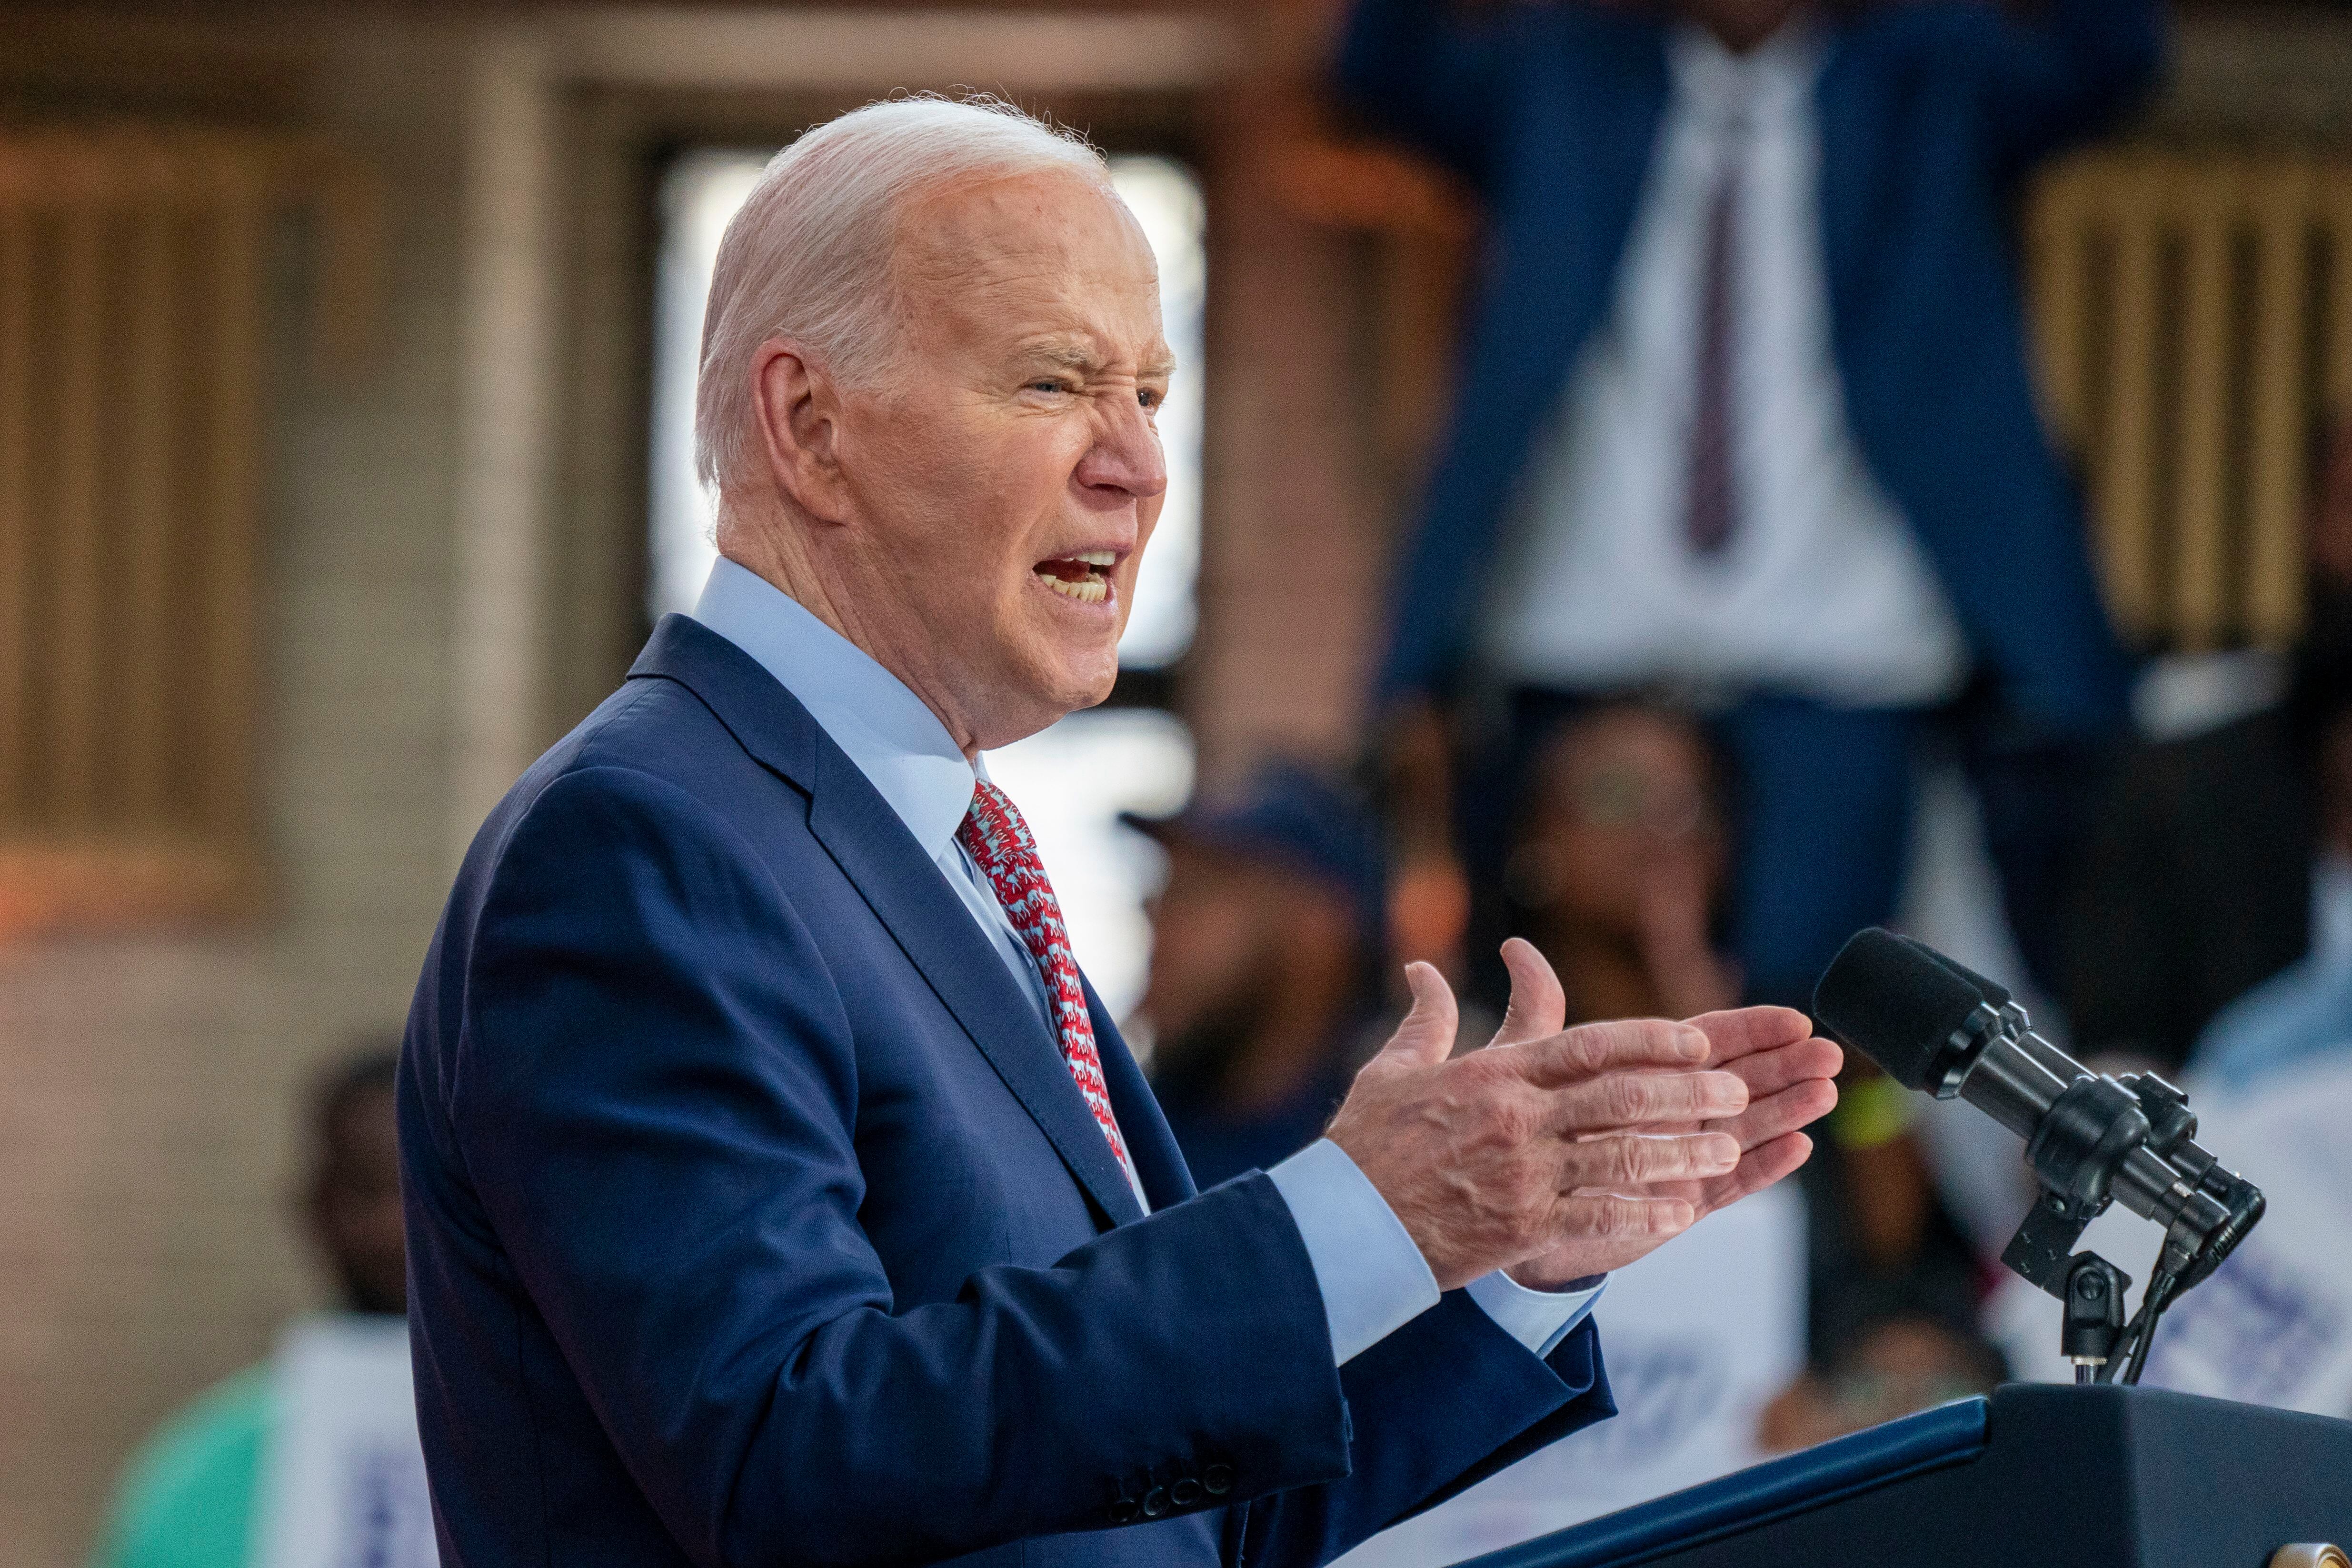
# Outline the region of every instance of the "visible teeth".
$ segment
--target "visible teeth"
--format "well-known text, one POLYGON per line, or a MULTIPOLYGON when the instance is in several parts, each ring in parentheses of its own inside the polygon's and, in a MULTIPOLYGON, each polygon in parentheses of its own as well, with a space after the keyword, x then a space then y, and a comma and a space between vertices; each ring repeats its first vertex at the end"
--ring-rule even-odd
POLYGON ((1115 566, 1117 560, 1116 552, 1109 551, 1095 551, 1077 554, 1070 558, 1092 566, 1106 567, 1115 566))
POLYGON ((1105 579, 1096 578, 1076 582, 1066 582, 1048 576, 1043 579, 1049 589, 1081 603, 1089 604, 1102 603, 1107 599, 1110 586, 1105 579))

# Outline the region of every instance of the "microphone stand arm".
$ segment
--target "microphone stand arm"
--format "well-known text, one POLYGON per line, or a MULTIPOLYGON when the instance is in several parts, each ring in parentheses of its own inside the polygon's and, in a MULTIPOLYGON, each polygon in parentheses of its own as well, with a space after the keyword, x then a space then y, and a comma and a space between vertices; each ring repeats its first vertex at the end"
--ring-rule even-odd
MULTIPOLYGON (((2025 1155, 2042 1190, 2002 1254, 2003 1264, 2065 1306, 2061 1351, 2075 1367, 2077 1382, 2137 1384, 2145 1364, 2158 1318, 2179 1295, 2206 1279, 2261 1217, 2266 1202, 2254 1184, 2220 1166, 2216 1158, 2193 1142, 2197 1122, 2181 1091, 2152 1073, 2116 1078, 2100 1075, 2074 1076, 2032 1127, 2025 1155), (2086 1226, 2113 1203, 2120 1186, 2129 1193, 2131 1206, 2165 1225, 2165 1240, 2140 1308, 2126 1326, 2120 1312, 2130 1277, 2095 1252, 2074 1250, 2086 1226)), ((2022 1010, 2011 1004, 2000 1008, 1996 1026, 2041 1069, 2053 1059, 2026 1026, 2022 1010)))
POLYGON ((1916 940, 1874 930, 1858 933, 1832 965, 1816 992, 1816 1013, 1845 1014, 1864 1034, 1880 1035, 1887 1023, 1874 1008, 1922 979, 1912 960, 1943 973, 1927 977, 1939 1026, 1954 1005, 1967 1009, 1944 1037, 1900 1042, 1898 1079, 1943 1100, 1960 1095, 2027 1142, 2026 1155, 2042 1192, 2001 1255, 2007 1267, 2066 1306, 2061 1345, 2082 1382, 2137 1382, 2160 1315, 2179 1295, 2210 1276, 2263 1215, 2263 1194, 2193 1141, 2198 1123, 2181 1091, 2154 1074, 2095 1075, 2033 1033, 2025 1010, 2006 989, 1916 940), (2097 1254, 2074 1250, 2086 1226, 2116 1199, 2165 1229, 2164 1245, 2137 1312, 2124 1324, 2120 1306, 2130 1278, 2097 1254))

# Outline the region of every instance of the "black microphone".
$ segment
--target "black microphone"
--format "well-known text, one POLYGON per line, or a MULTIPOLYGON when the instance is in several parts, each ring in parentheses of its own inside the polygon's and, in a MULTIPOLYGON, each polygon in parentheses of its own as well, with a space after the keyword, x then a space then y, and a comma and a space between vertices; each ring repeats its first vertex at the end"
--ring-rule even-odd
POLYGON ((2182 1092, 2155 1075, 2097 1076, 2031 1030, 2025 1012, 2006 990, 1920 942, 1873 927, 1856 934, 1832 963, 1815 989, 1814 1015, 1831 1037, 1867 1056, 1900 1083, 1942 1099, 1963 1098, 2027 1141, 2026 1157, 2045 1189, 2045 1197, 2003 1258, 2031 1281, 2063 1298, 2068 1253, 2084 1226, 2113 1200, 2166 1227, 2165 1264, 2183 1290, 2209 1274, 2262 1215, 2263 1195, 2193 1141, 2197 1122, 2182 1092))

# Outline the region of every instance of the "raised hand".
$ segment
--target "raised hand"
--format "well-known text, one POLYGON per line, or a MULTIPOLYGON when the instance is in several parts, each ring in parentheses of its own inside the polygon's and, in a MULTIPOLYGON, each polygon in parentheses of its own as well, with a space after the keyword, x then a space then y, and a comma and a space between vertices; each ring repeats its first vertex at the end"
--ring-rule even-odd
MULTIPOLYGON (((1654 1181, 1638 1190, 1641 1196, 1685 1202, 1691 1208, 1691 1223, 1776 1182, 1799 1168, 1811 1154, 1811 1142, 1800 1129, 1825 1114, 1837 1102, 1832 1079, 1843 1062, 1838 1046, 1812 1036, 1810 1020, 1793 1009, 1749 1006, 1707 1013, 1687 1022, 1708 1040, 1706 1053, 1680 1069, 1727 1073, 1740 1079, 1747 1103, 1734 1113, 1645 1127, 1650 1135, 1681 1137, 1701 1132, 1729 1135, 1741 1152, 1731 1169, 1710 1176, 1654 1181)), ((1532 945, 1515 938, 1502 948, 1512 980, 1511 1002, 1493 1046, 1479 1056, 1538 1045, 1559 1029, 1565 1015, 1564 994, 1549 963, 1532 945)), ((1623 1268, 1668 1237, 1590 1235, 1565 1237, 1556 1246, 1510 1270, 1518 1282, 1539 1289, 1623 1268)))
POLYGON ((1695 1222, 1705 1196, 1739 1170, 1741 1148, 1730 1128, 1749 1106, 1748 1084, 1738 1072, 1707 1067, 1718 1046, 1706 1029, 1658 1019, 1560 1027, 1557 980, 1550 1002, 1515 995, 1504 1029, 1511 1046, 1449 1059, 1458 1013, 1449 987, 1430 964, 1407 967, 1415 1005, 1387 1046, 1362 1069, 1326 1133, 1353 1159, 1403 1223, 1443 1289, 1452 1289, 1495 1269, 1562 1256, 1638 1257, 1695 1222), (1551 1028, 1538 1031, 1534 1012, 1549 1005, 1551 1028))

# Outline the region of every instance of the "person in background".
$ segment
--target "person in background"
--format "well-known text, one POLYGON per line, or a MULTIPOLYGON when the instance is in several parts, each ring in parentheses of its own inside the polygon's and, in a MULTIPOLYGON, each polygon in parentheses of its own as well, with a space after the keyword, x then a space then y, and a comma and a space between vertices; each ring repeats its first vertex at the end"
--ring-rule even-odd
MULTIPOLYGON (((170 1419, 131 1458, 118 1489, 96 1563, 99 1568, 237 1568, 261 1560, 263 1476, 284 1417, 279 1364, 273 1359, 234 1373, 170 1419)), ((376 1042, 320 1079, 309 1111, 310 1163, 301 1209, 310 1238, 336 1287, 342 1315, 370 1321, 366 1328, 404 1337, 405 1259, 394 1113, 397 1039, 376 1042)), ((415 1511, 424 1507, 421 1468, 415 1473, 415 1511)))
POLYGON ((1808 1296, 1806 1370, 1762 1412, 1757 1441, 1768 1452, 1794 1450, 1967 1395, 1988 1394, 2008 1376, 2006 1360, 1982 1330, 1983 1301, 1995 1281, 1940 1191, 1916 1125, 1921 1100, 1864 1058, 1855 1058, 1839 1078, 1840 1104, 1828 1121, 1803 1192, 1807 1201, 1808 1296))
POLYGON ((2012 923, 2030 959, 2054 944, 2055 884, 2079 833, 2081 779, 2121 717, 2126 674, 2089 570, 2075 494, 2036 416, 2010 237, 2014 187, 2040 160, 2111 122, 2151 79, 2162 46, 2158 0, 2053 0, 2025 14, 1986 4, 1802 6, 1794 0, 1683 0, 1675 5, 1448 5, 1438 0, 1360 0, 1339 53, 1339 88, 1368 121, 1434 155, 1468 184, 1486 210, 1486 266, 1463 360, 1460 396, 1403 563, 1380 685, 1388 756, 1427 756, 1429 729, 1451 730, 1465 757, 1453 806, 1474 894, 1499 871, 1501 823, 1534 737, 1599 692, 1671 682, 1702 695, 1740 779, 1727 935, 1750 997, 1801 1003, 1843 939, 1892 910, 1906 844, 1915 737, 1926 714, 1969 691, 1970 755, 2012 923))
POLYGON ((1249 1170, 1268 1168, 1313 1142, 1344 1096, 1352 1074, 1376 1047, 1383 935, 1383 879, 1376 827, 1351 794, 1306 769, 1280 763, 1263 769, 1235 795, 1163 819, 1123 818, 1167 850, 1169 879, 1154 904, 1150 976, 1139 1011, 1152 1033, 1152 1088, 1198 1185, 1205 1188, 1249 1170))
MULTIPOLYGON (((2291 653, 2248 649, 2164 662, 2200 683, 2205 726, 2143 742, 2122 763, 2073 911, 2068 1002, 2078 1055, 2102 1067, 2150 1066, 2180 1079, 2200 1111, 2206 1146, 2224 1151, 2268 1195, 2268 1217, 2216 1274, 2168 1312, 2146 1373, 2147 1385, 2331 1415, 2352 1414, 2352 1182, 2340 1130, 2352 1117, 2352 421, 2314 426, 2306 524, 2308 597, 2305 633, 2291 653)), ((2021 1378, 2064 1379, 2072 1371, 2054 1356, 2059 1309, 2038 1289, 2005 1279, 1988 1313, 2021 1378)), ((2163 719, 2166 703, 2141 701, 2146 719, 2163 719)), ((2095 1228, 2083 1244, 2110 1250, 2095 1228)))
POLYGON ((1906 1317, 1874 1323, 1830 1370, 1810 1369, 1767 1408, 1759 1424, 1759 1443, 1768 1452, 1790 1452, 1960 1398, 1988 1394, 2010 1375, 2002 1353, 1975 1331, 1962 1331, 1925 1318, 1906 1317))
MULTIPOLYGON (((1738 973, 1715 946, 1734 847, 1727 825, 1727 766, 1700 722, 1662 702, 1614 697, 1585 708, 1538 741, 1507 864, 1507 887, 1517 925, 1551 963, 1568 996, 1568 1016, 1686 1016, 1728 1005, 1740 991, 1738 973)), ((1931 1385, 1974 1377, 1990 1354, 1973 1331, 1979 1285, 1970 1247, 1939 1198, 1911 1125, 1912 1097, 1858 1057, 1840 1075, 1840 1102, 1801 1182, 1807 1201, 1808 1354, 1812 1369, 1772 1410, 1767 1432, 1775 1441, 1845 1419, 1857 1408, 1907 1399, 1921 1376, 1931 1385)))
MULTIPOLYGON (((2091 847, 2071 912, 2066 1001, 2078 1050, 2086 1058, 2126 1058, 2172 1074, 2190 1061, 2230 1079, 2318 1031, 2352 1032, 2352 422, 2317 436, 2307 525, 2309 604, 2305 637, 2285 664, 2284 695, 2202 731, 2140 744, 2123 762, 2091 847)), ((2252 650, 2200 660, 2201 668, 2263 671, 2266 657, 2252 650)))
POLYGON ((1913 1123, 1916 1096, 1866 1064, 1841 1076, 1841 1112, 1819 1142, 1815 1174, 1806 1182, 1808 1267, 1807 1372, 1766 1414, 1762 1439, 1769 1449, 1799 1447, 1967 1394, 1989 1392, 2001 1378, 2001 1358, 1980 1331, 1981 1303, 1993 1281, 1938 1190, 1913 1123))
POLYGON ((1740 989, 1738 972, 1715 947, 1731 850, 1725 821, 1727 792, 1721 760, 1702 728, 1682 713, 1636 700, 1611 700, 1593 706, 1558 726, 1537 746, 1505 871, 1505 888, 1518 929, 1551 961, 1566 992, 1570 1017, 1694 1016, 1734 1005, 1740 989))
POLYGON ((2332 639, 2326 647, 2305 649, 2288 705, 2289 734, 2301 765, 2302 787, 2289 797, 2307 801, 2307 938, 2302 956, 2221 1010, 2200 1036, 2186 1068, 2198 1087, 2239 1095, 2285 1069, 2342 1053, 2352 1042, 2352 644, 2332 639))

